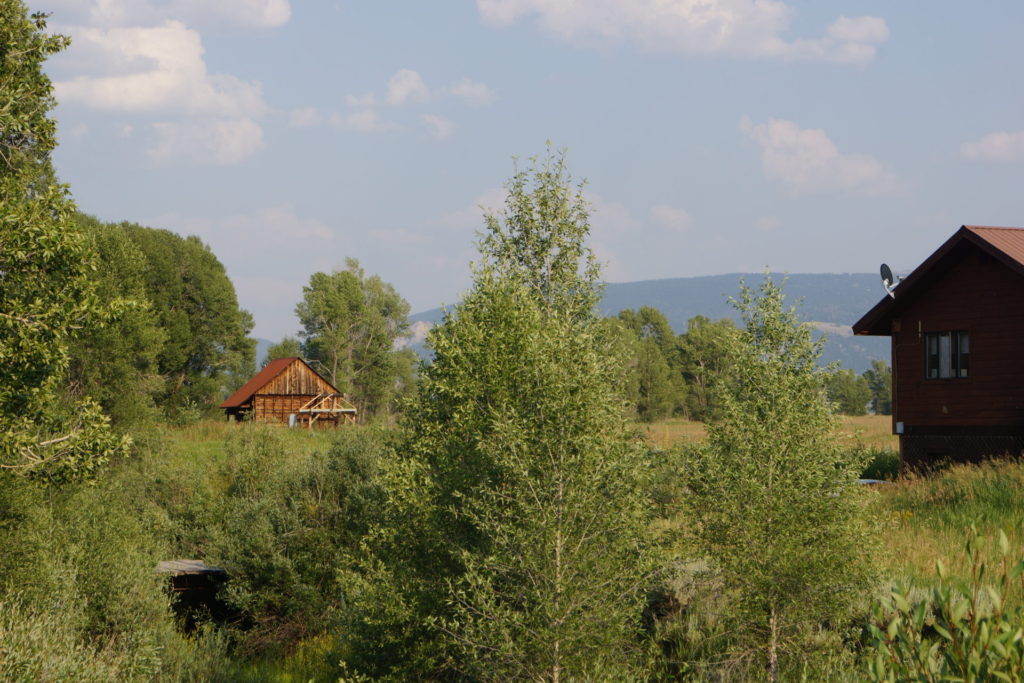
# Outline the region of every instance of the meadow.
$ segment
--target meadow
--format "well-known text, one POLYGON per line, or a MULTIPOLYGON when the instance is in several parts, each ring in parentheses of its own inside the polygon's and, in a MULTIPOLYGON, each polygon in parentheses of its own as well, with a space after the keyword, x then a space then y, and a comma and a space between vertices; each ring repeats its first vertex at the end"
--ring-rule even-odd
MULTIPOLYGON (((140 680, 219 680, 284 681, 337 680, 344 655, 345 604, 367 519, 373 519, 380 496, 375 474, 395 432, 390 428, 356 427, 338 431, 306 431, 202 421, 185 427, 155 427, 137 435, 133 456, 113 463, 96 482, 53 497, 27 489, 6 491, 26 509, 18 526, 0 529, 9 552, 3 562, 26 602, 0 605, 0 635, 33 653, 35 663, 0 662, 53 677, 108 680, 102 670, 140 680), (160 580, 151 570, 159 560, 194 557, 227 568, 232 576, 224 596, 239 612, 226 631, 206 628, 186 638, 177 633, 160 580), (87 669, 66 652, 65 645, 82 638, 103 638, 87 669), (45 596, 58 612, 26 612, 33 596, 45 596), (31 669, 42 661, 49 669, 31 669)), ((1024 544, 1024 465, 1013 461, 994 461, 976 466, 953 466, 924 477, 898 477, 863 489, 881 530, 878 597, 900 584, 919 598, 937 584, 936 561, 941 561, 955 580, 968 578, 973 567, 964 554, 965 532, 972 523, 981 535, 984 552, 991 556, 1000 529, 1018 557, 1024 544)), ((860 449, 891 463, 896 445, 886 417, 842 418, 835 436, 844 447, 860 449)), ((675 448, 695 445, 705 436, 702 425, 678 419, 638 426, 646 434, 653 451, 670 461, 675 448)), ((700 586, 685 581, 664 585, 678 605, 713 604, 715 584, 700 586)), ((726 629, 709 614, 671 627, 689 629, 687 657, 711 657, 692 629, 726 629)), ((857 681, 857 662, 848 654, 830 666, 857 681)), ((685 524, 668 504, 656 526, 667 529, 685 524)), ((1010 607, 1022 606, 1018 592, 1010 596, 1010 607)), ((659 486, 671 488, 671 477, 659 486)))

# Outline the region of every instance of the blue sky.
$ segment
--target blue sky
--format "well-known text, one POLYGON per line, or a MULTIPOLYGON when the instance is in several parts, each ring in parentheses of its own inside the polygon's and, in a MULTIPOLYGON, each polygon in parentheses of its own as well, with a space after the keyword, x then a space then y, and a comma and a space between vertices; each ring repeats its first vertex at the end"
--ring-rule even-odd
POLYGON ((50 27, 73 36, 73 47, 47 64, 59 101, 60 144, 54 162, 82 210, 106 220, 128 220, 202 237, 225 264, 243 305, 256 316, 256 335, 274 340, 298 330, 292 311, 310 274, 342 267, 347 256, 395 285, 416 311, 455 301, 468 285, 475 231, 482 226, 480 205, 498 207, 513 158, 542 154, 546 140, 568 151, 568 166, 583 180, 593 207, 593 244, 611 282, 772 269, 791 272, 867 272, 884 260, 901 270, 916 266, 961 224, 1024 225, 1024 95, 1019 32, 1024 23, 1024 4, 1014 2, 703 0, 475 0, 420 1, 178 0, 30 0, 32 10, 51 12, 50 27))

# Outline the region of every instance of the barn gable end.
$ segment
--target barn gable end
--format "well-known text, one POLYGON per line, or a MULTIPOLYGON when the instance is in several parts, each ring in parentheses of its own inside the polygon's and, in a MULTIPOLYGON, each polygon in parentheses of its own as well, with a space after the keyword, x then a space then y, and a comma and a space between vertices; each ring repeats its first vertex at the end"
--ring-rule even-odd
POLYGON ((288 424, 291 419, 305 426, 330 425, 354 421, 356 410, 334 386, 316 372, 301 358, 294 357, 273 360, 248 382, 220 405, 225 411, 228 418, 240 419, 249 418, 255 422, 277 424, 288 424))

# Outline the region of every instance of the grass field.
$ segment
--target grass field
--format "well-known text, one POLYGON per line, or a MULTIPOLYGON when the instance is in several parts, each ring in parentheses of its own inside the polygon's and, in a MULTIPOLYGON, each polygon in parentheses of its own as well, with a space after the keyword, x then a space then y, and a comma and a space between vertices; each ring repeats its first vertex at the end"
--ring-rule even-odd
MULTIPOLYGON (((898 450, 898 437, 892 434, 892 416, 872 415, 854 417, 842 416, 836 438, 842 439, 845 445, 876 450, 898 450)), ((676 444, 698 442, 704 438, 705 432, 703 423, 680 418, 673 418, 643 426, 652 445, 661 448, 668 448, 676 444)))
MULTIPOLYGON (((992 461, 981 465, 954 466, 926 477, 901 477, 892 483, 872 488, 877 500, 875 510, 882 523, 884 552, 881 558, 883 573, 890 582, 906 582, 921 588, 934 584, 936 561, 941 560, 954 577, 966 577, 970 571, 963 556, 968 527, 973 524, 990 544, 1001 530, 1005 531, 1019 559, 1024 556, 1024 463, 1017 461, 992 461)), ((836 436, 845 446, 873 451, 893 458, 898 450, 898 437, 891 433, 891 416, 841 417, 836 436)), ((703 424, 682 419, 670 419, 643 427, 651 444, 659 448, 698 442, 706 437, 703 424)))
MULTIPOLYGON (((916 594, 936 584, 935 563, 941 559, 954 578, 966 578, 971 571, 962 554, 968 525, 974 524, 991 545, 1000 529, 1005 530, 1019 559, 1024 545, 1024 463, 994 462, 978 466, 958 466, 924 477, 905 478, 863 490, 873 498, 872 510, 881 524, 883 552, 878 563, 883 582, 877 587, 880 594, 897 583, 908 585, 916 594)), ((210 487, 209 495, 224 496, 230 483, 222 476, 232 468, 229 444, 237 441, 241 431, 254 427, 210 420, 187 427, 157 429, 139 436, 140 466, 148 459, 156 472, 192 472, 196 487, 210 487), (146 440, 153 440, 153 450, 146 449, 146 440)), ((284 657, 235 659, 230 662, 237 680, 270 680, 277 681, 320 680, 333 671, 325 659, 333 642, 325 636, 304 641, 284 657)), ((890 417, 866 416, 841 419, 835 436, 846 447, 891 454, 897 447, 897 438, 890 433, 890 417)), ((675 419, 641 426, 656 448, 698 442, 706 437, 701 423, 675 419)), ((284 440, 284 453, 299 455, 328 448, 338 431, 272 430, 284 440)))

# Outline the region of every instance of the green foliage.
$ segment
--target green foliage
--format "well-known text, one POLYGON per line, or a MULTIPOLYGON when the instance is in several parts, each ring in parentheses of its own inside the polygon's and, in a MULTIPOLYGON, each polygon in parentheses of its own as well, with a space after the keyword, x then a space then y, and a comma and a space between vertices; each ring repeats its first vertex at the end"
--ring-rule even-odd
POLYGON ((295 337, 286 336, 280 342, 273 344, 267 349, 267 353, 262 363, 263 368, 272 361, 277 359, 295 357, 300 357, 302 350, 301 343, 295 337))
POLYGON ((342 391, 353 395, 363 417, 388 412, 394 407, 394 400, 410 390, 409 382, 413 362, 411 354, 393 350, 395 340, 407 331, 409 306, 393 287, 376 276, 367 276, 356 259, 346 259, 346 269, 328 274, 319 272, 311 276, 309 285, 303 288, 303 299, 295 308, 303 330, 299 333, 305 340, 303 348, 307 357, 318 362, 330 381, 342 391))
POLYGON ((686 468, 690 495, 685 498, 698 551, 707 556, 722 575, 727 590, 735 592, 736 608, 743 617, 746 639, 761 650, 770 679, 775 679, 786 660, 813 631, 826 623, 839 624, 873 579, 871 527, 856 480, 866 463, 837 448, 832 436, 833 418, 824 390, 825 376, 817 364, 822 343, 813 341, 810 329, 799 321, 794 309, 785 307, 782 289, 768 277, 757 293, 743 285, 736 305, 746 326, 729 352, 735 379, 720 393, 721 420, 709 426, 707 447, 694 449, 686 468))
POLYGON ((871 368, 862 374, 869 387, 871 395, 871 409, 875 414, 892 415, 892 369, 882 360, 872 360, 871 368))
POLYGON ((635 400, 638 417, 648 422, 671 415, 677 408, 682 406, 685 389, 678 367, 679 357, 678 340, 663 314, 656 309, 645 306, 636 311, 627 309, 619 313, 620 322, 637 338, 633 350, 636 359, 630 366, 635 377, 637 390, 635 400))
POLYGON ((1024 587, 1024 563, 1018 548, 1012 551, 1006 534, 1000 530, 998 538, 998 563, 991 567, 979 546, 980 536, 973 526, 966 535, 965 554, 971 567, 969 581, 962 583, 951 580, 941 561, 936 565, 939 582, 927 599, 912 601, 905 587, 894 588, 890 597, 873 606, 873 619, 868 628, 872 651, 866 659, 867 679, 875 681, 918 680, 925 681, 977 681, 990 680, 1017 681, 1024 678, 1024 609, 1019 605, 1024 587), (1018 605, 1010 608, 1007 603, 1015 599, 1018 605))
POLYGON ((551 156, 512 176, 505 214, 488 216, 472 290, 430 335, 436 359, 424 372, 418 397, 408 416, 409 438, 388 480, 389 502, 384 520, 371 537, 372 558, 358 603, 361 611, 347 647, 349 666, 367 674, 400 678, 465 677, 485 680, 628 677, 640 671, 639 623, 649 562, 645 549, 647 514, 644 450, 627 429, 616 392, 622 368, 606 350, 603 325, 594 314, 598 290, 596 265, 584 242, 589 227, 581 192, 571 185, 562 156, 551 156))
POLYGON ((869 401, 873 396, 868 382, 863 376, 859 376, 849 369, 836 369, 828 379, 827 390, 829 399, 834 405, 837 412, 844 415, 858 416, 866 414, 869 401))
POLYGON ((159 415, 155 400, 165 384, 159 372, 158 359, 167 337, 149 300, 145 278, 148 265, 145 257, 117 226, 107 225, 80 213, 75 215, 75 222, 91 243, 103 268, 97 268, 91 275, 97 297, 107 303, 109 314, 105 325, 85 328, 71 344, 68 392, 73 396, 89 396, 97 401, 116 426, 125 428, 153 421, 159 415))
POLYGON ((344 605, 346 588, 342 580, 369 525, 378 515, 380 493, 378 475, 384 442, 376 432, 347 430, 326 450, 303 455, 288 451, 276 431, 245 425, 227 441, 226 492, 210 501, 207 526, 192 542, 203 546, 209 560, 228 569, 231 577, 225 598, 255 624, 245 635, 246 652, 282 652, 297 641, 324 632, 340 618, 339 611, 344 605))
POLYGON ((686 333, 679 336, 679 366, 686 385, 686 415, 692 419, 707 421, 715 419, 719 411, 717 393, 728 384, 730 376, 730 350, 735 344, 739 333, 734 323, 728 319, 712 321, 702 316, 696 316, 688 321, 686 333))
POLYGON ((225 656, 224 641, 209 633, 190 641, 177 634, 163 578, 153 570, 168 551, 157 524, 134 505, 133 497, 104 471, 91 486, 69 485, 57 490, 40 487, 21 478, 0 479, 0 581, 0 640, 3 644, 0 679, 25 681, 52 680, 120 681, 129 680, 208 680, 225 656))
POLYGON ((107 228, 119 232, 142 253, 146 262, 144 277, 146 294, 165 337, 157 359, 160 374, 164 377, 164 386, 157 398, 158 403, 168 416, 179 419, 192 414, 206 412, 221 398, 247 380, 254 373, 255 341, 248 337, 253 325, 251 314, 239 308, 234 288, 221 263, 205 244, 195 236, 184 238, 169 231, 149 228, 131 223, 122 223, 107 228))
POLYGON ((21 0, 0 0, 0 280, 0 467, 60 481, 90 473, 110 456, 123 450, 124 442, 113 436, 95 404, 85 399, 77 404, 63 401, 61 389, 68 366, 68 342, 81 328, 102 324, 102 308, 88 277, 96 265, 90 248, 69 222, 73 206, 64 188, 55 182, 48 157, 55 145, 54 123, 47 113, 54 103, 51 83, 42 70, 43 60, 67 46, 67 37, 46 35, 44 14, 29 16, 21 0))

